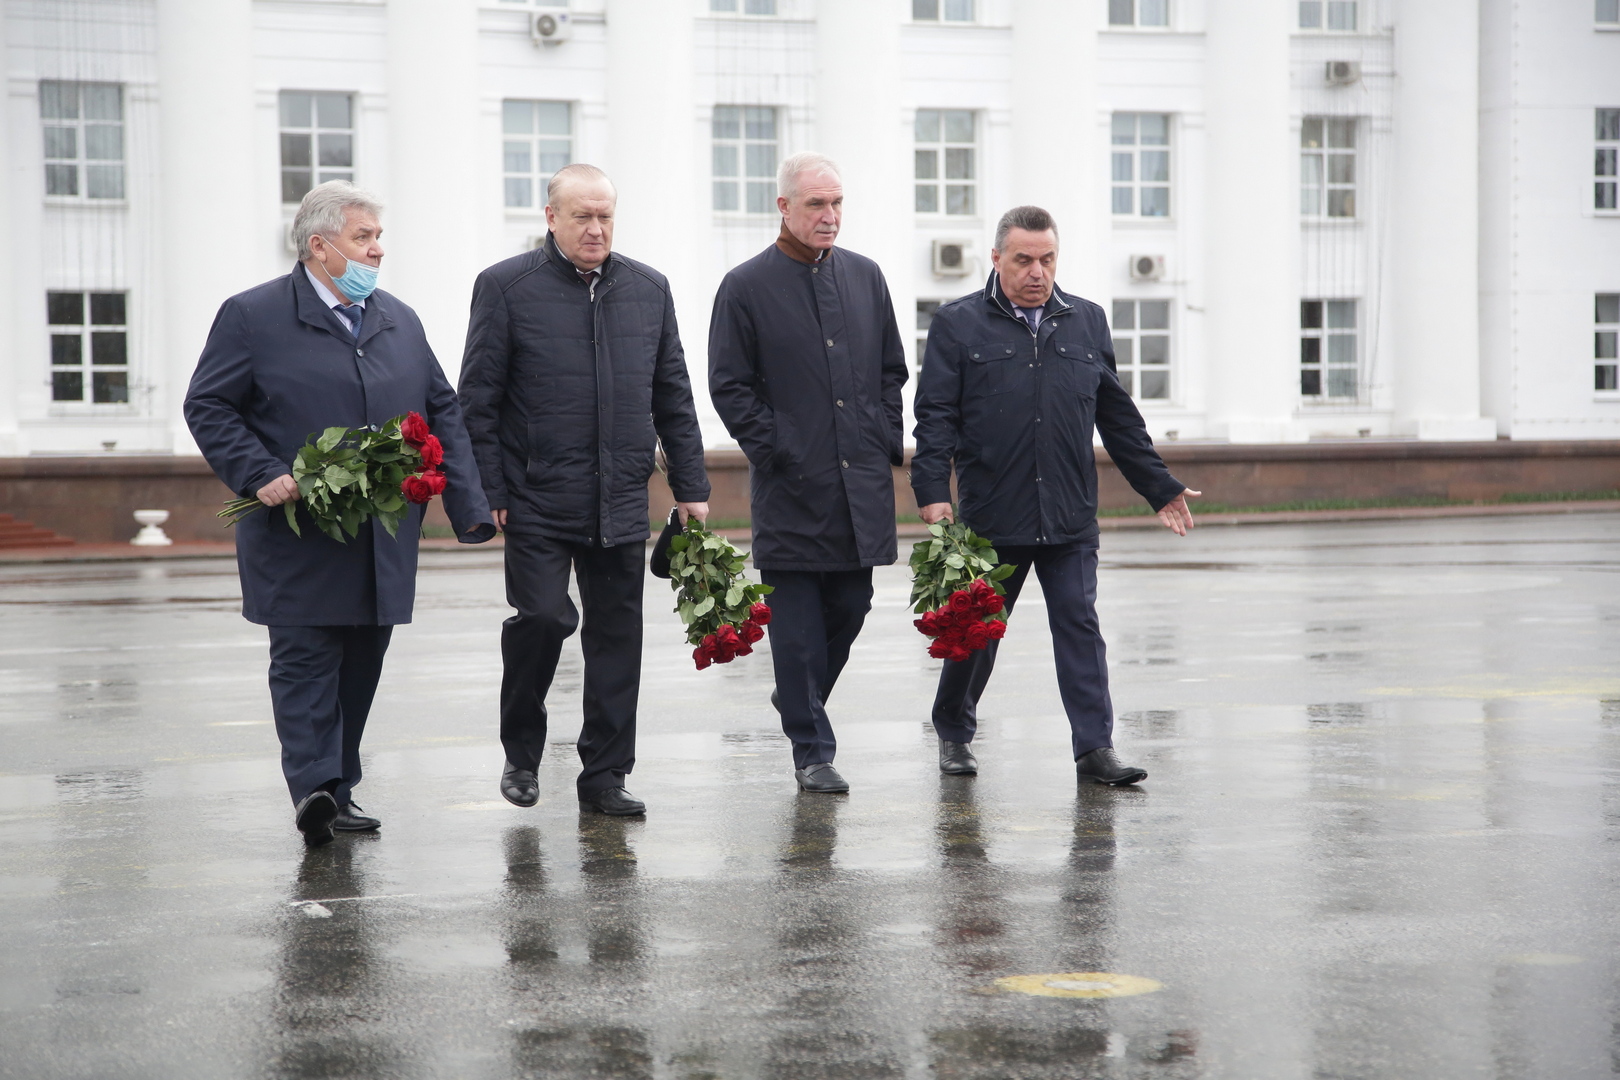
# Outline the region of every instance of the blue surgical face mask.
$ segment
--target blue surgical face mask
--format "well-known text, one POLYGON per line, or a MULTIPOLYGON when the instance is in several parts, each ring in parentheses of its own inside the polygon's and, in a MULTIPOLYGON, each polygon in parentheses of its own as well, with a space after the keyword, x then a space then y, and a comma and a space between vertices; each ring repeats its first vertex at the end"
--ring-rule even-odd
MULTIPOLYGON (((380 269, 353 259, 345 259, 346 267, 341 275, 334 275, 332 279, 335 286, 352 302, 365 301, 375 289, 380 269)), ((334 253, 338 253, 334 245, 329 242, 328 246, 334 253)))

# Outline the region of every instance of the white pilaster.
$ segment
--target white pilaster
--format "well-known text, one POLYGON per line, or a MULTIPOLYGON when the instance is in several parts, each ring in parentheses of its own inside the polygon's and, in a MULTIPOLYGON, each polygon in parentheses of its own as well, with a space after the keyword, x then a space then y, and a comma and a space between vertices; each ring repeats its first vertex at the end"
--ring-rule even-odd
POLYGON ((181 414, 185 392, 219 304, 233 294, 259 283, 253 259, 208 259, 210 229, 243 220, 243 193, 256 192, 254 129, 252 13, 250 0, 158 0, 161 211, 161 279, 148 285, 163 294, 155 309, 165 312, 162 334, 154 335, 154 356, 167 358, 153 364, 154 414, 169 417, 176 453, 197 453, 181 414))
POLYGON ((1298 134, 1290 112, 1290 34, 1297 6, 1289 0, 1209 0, 1207 7, 1207 206, 1206 280, 1209 428, 1235 443, 1303 441, 1307 434, 1292 417, 1298 400, 1298 303, 1296 264, 1298 248, 1298 134))
POLYGON ((376 192, 385 204, 381 286, 413 307, 421 317, 429 342, 453 384, 458 376, 464 345, 472 283, 480 269, 478 225, 490 216, 473 207, 499 196, 499 185, 490 182, 491 165, 481 161, 476 0, 389 0, 387 11, 387 87, 389 174, 387 188, 376 192))
POLYGON ((19 210, 13 199, 12 176, 24 155, 16 153, 11 140, 10 119, 11 111, 5 5, 0 4, 0 457, 18 454, 16 406, 20 382, 26 371, 38 371, 41 363, 25 364, 18 348, 12 265, 20 252, 13 242, 12 216, 19 210))
POLYGON ((1398 0, 1394 38, 1393 169, 1391 194, 1393 374, 1398 429, 1425 439, 1495 439, 1496 421, 1481 417, 1481 367, 1479 321, 1479 6, 1476 0, 1398 0))
MULTIPOLYGON (((1097 115, 1098 34, 1104 5, 1066 0, 1013 0, 1012 84, 1013 172, 1010 185, 1012 204, 1037 204, 1052 213, 1058 224, 1060 237, 1059 281, 1063 288, 1107 307, 1109 249, 1104 197, 1099 188, 1107 166, 1097 115)), ((987 207, 983 209, 991 227, 1008 207, 987 207)))

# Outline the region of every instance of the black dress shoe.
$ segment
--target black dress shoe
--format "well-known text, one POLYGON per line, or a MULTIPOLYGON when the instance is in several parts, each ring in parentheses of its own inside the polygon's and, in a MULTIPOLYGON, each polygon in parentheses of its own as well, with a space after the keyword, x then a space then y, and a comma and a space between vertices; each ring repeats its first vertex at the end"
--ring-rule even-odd
POLYGON ((317 847, 333 841, 333 824, 338 815, 338 808, 334 798, 329 792, 318 790, 300 801, 295 808, 295 823, 308 847, 317 847))
POLYGON ((340 807, 331 827, 337 831, 354 832, 374 831, 380 828, 380 819, 366 815, 358 805, 351 802, 340 807))
POLYGON ((580 808, 593 810, 612 816, 631 816, 644 814, 646 808, 644 803, 634 797, 623 787, 613 787, 580 798, 580 808))
POLYGON ((1123 765, 1111 747, 1103 747, 1092 750, 1076 761, 1077 782, 1092 782, 1116 786, 1133 785, 1147 778, 1147 772, 1137 767, 1123 765))
POLYGON ((509 802, 520 807, 532 807, 538 802, 538 783, 535 771, 519 769, 507 761, 500 783, 501 794, 509 802))
POLYGON ((939 739, 939 766, 942 773, 954 775, 977 775, 978 763, 968 744, 939 739))
POLYGON ((801 790, 816 793, 846 793, 850 790, 848 783, 837 771, 831 763, 816 763, 795 771, 795 777, 801 790))

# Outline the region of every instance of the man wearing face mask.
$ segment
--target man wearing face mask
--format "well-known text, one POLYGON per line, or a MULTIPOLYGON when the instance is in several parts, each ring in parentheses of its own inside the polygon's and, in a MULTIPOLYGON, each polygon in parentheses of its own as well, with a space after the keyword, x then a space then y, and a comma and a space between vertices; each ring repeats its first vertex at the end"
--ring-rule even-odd
POLYGON ((578 163, 560 169, 550 181, 546 211, 549 232, 543 246, 487 268, 476 280, 459 389, 494 520, 504 532, 507 600, 517 613, 503 624, 500 731, 506 759, 499 791, 512 804, 528 808, 538 802, 538 769, 546 744, 548 713, 545 704, 564 642, 582 623, 568 592, 571 570, 583 605, 583 727, 576 745, 582 768, 575 785, 582 810, 620 816, 643 814, 645 806, 624 787, 634 763, 643 620, 642 606, 649 524, 647 487, 660 441, 668 461, 668 479, 682 516, 706 519, 709 490, 702 443, 668 280, 653 268, 613 251, 616 190, 601 169, 578 163))
MULTIPOLYGON (((1113 342, 1101 307, 1055 287, 1058 229, 1048 211, 1025 205, 1008 211, 999 222, 992 251, 993 271, 983 289, 939 308, 931 325, 918 389, 912 483, 924 522, 954 521, 950 481, 954 466, 962 522, 992 542, 1000 559, 1018 568, 1004 583, 1009 617, 1032 566, 1041 581, 1052 638, 1060 692, 1069 722, 1078 782, 1124 786, 1146 779, 1146 770, 1119 762, 1112 745, 1113 718, 1103 642, 1096 612, 1098 530, 1093 432, 1097 432, 1118 470, 1172 531, 1183 536, 1193 523, 1185 497, 1198 495, 1173 477, 1157 453, 1138 410, 1116 376, 1113 342)), ((942 773, 976 774, 978 764, 970 748, 977 726, 977 705, 991 676, 999 642, 994 640, 962 662, 945 660, 932 709, 942 773)))
POLYGON ((309 436, 330 427, 374 428, 410 411, 421 413, 443 446, 447 483, 442 502, 462 543, 479 543, 494 535, 459 405, 412 309, 375 287, 382 258, 380 207, 370 195, 341 180, 312 188, 302 201, 291 228, 301 261, 291 273, 226 300, 215 320, 185 399, 185 417, 198 446, 219 478, 242 497, 256 496, 268 512, 247 515, 235 528, 244 617, 269 628, 271 695, 284 772, 295 809, 295 823, 311 847, 331 841, 334 831, 370 831, 381 825, 351 799, 361 776, 359 746, 394 625, 411 622, 421 509, 413 506, 393 536, 367 522, 347 544, 328 538, 306 516, 299 536, 276 508, 301 498, 290 465, 309 436))
POLYGON ((846 793, 849 786, 833 765, 836 743, 825 706, 864 621, 873 594, 872 567, 894 563, 897 551, 892 469, 902 463, 903 386, 908 374, 891 300, 881 269, 869 259, 834 245, 841 223, 843 192, 838 166, 821 155, 806 153, 785 159, 777 174, 782 230, 773 246, 729 272, 716 295, 710 332, 710 391, 718 413, 750 462, 753 556, 763 582, 773 587, 769 630, 776 687, 772 697, 793 750, 796 780, 804 792, 846 793))

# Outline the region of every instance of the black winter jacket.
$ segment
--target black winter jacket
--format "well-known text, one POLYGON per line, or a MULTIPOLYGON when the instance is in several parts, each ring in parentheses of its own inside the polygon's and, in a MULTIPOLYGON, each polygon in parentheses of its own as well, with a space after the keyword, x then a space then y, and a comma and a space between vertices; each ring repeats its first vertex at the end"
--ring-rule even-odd
POLYGON ((593 285, 586 284, 549 235, 544 246, 489 267, 476 279, 459 393, 489 504, 508 511, 507 531, 543 535, 573 542, 611 546, 645 540, 649 534, 647 483, 654 469, 657 443, 662 440, 668 461, 670 486, 678 502, 702 502, 710 496, 701 436, 667 279, 652 268, 614 253, 593 285))
POLYGON ((1117 379, 1111 336, 1101 307, 1055 288, 1036 333, 1016 315, 993 273, 984 289, 939 308, 931 324, 917 396, 912 485, 919 506, 949 501, 953 458, 957 477, 960 519, 998 545, 1056 544, 1097 540, 1097 485, 1092 432, 1099 432, 1109 455, 1127 481, 1158 511, 1184 490, 1157 455, 1137 407, 1117 379))

